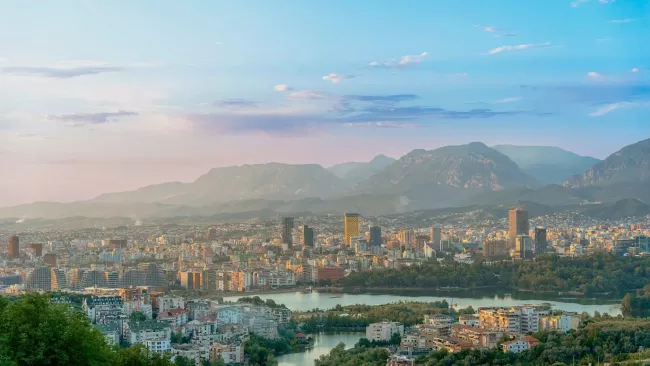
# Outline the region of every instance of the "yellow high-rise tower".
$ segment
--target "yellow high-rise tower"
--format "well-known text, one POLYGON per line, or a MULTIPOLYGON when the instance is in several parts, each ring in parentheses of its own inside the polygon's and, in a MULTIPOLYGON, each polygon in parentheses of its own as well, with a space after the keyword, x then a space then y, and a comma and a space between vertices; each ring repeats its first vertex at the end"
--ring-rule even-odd
POLYGON ((360 236, 359 223, 359 214, 355 213, 346 213, 344 216, 344 240, 346 245, 351 246, 351 238, 360 236))

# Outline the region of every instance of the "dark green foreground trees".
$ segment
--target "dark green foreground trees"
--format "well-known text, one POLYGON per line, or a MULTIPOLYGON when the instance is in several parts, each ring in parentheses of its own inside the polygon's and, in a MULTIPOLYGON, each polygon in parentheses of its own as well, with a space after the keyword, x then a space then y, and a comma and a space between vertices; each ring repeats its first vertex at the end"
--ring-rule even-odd
POLYGON ((29 294, 11 301, 0 296, 0 366, 61 365, 90 366, 118 365, 133 366, 173 366, 169 356, 150 353, 142 346, 135 346, 124 349, 120 349, 108 346, 103 335, 91 325, 85 315, 64 304, 53 304, 48 295, 29 294))

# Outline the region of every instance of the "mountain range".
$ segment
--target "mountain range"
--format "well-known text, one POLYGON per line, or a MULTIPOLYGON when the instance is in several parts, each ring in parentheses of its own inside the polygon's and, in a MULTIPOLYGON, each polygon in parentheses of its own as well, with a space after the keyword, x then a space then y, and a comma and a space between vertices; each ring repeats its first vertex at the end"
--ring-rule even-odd
POLYGON ((602 161, 553 147, 500 145, 491 147, 479 142, 428 150, 414 150, 396 160, 380 154, 370 161, 345 163, 326 168, 316 164, 288 164, 274 163, 214 168, 190 183, 170 182, 143 187, 132 191, 103 194, 91 200, 69 203, 39 202, 0 209, 0 218, 59 219, 78 216, 87 217, 168 218, 197 217, 238 217, 245 219, 279 214, 360 212, 365 215, 380 215, 421 210, 480 205, 491 207, 514 205, 518 202, 532 202, 548 206, 579 205, 598 203, 611 204, 621 200, 634 209, 617 209, 617 212, 643 212, 642 206, 650 202, 650 139, 624 147, 602 161))

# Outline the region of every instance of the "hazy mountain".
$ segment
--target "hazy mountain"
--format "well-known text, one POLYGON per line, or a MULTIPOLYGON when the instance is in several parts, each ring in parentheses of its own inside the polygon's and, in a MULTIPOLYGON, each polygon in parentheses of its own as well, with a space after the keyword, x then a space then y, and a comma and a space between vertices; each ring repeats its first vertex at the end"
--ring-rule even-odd
POLYGON ((379 155, 368 162, 349 162, 335 165, 327 168, 327 170, 353 185, 359 183, 387 167, 396 160, 392 158, 384 155, 379 155))
POLYGON ((465 145, 444 147, 430 151, 424 150, 413 150, 383 170, 364 181, 355 188, 355 192, 378 194, 401 194, 419 200, 425 197, 449 203, 467 195, 469 191, 496 191, 508 188, 535 185, 535 180, 521 171, 513 161, 503 154, 479 142, 475 142, 465 145))
POLYGON ((549 184, 562 184, 566 178, 575 174, 580 174, 601 161, 592 157, 582 156, 566 150, 557 147, 545 146, 526 146, 504 145, 496 145, 493 148, 507 156, 516 163, 522 171, 538 180, 539 182, 549 184))
POLYGON ((570 187, 576 187, 601 186, 619 183, 636 182, 645 182, 650 180, 650 138, 631 145, 629 145, 614 153, 584 172, 582 175, 574 175, 565 181, 564 185, 570 187))
POLYGON ((342 180, 319 165, 315 164, 294 165, 290 164, 271 163, 265 164, 236 166, 219 168, 214 168, 191 183, 165 183, 144 187, 134 191, 117 193, 103 194, 91 202, 111 203, 142 202, 156 202, 174 205, 205 205, 210 203, 254 199, 276 199, 289 200, 307 197, 319 197, 324 198, 340 195, 348 189, 348 185, 342 180))
POLYGON ((190 184, 178 182, 161 183, 140 188, 133 191, 114 193, 106 193, 99 196, 92 201, 96 202, 110 203, 139 202, 146 202, 146 203, 163 201, 187 193, 188 185, 190 184))

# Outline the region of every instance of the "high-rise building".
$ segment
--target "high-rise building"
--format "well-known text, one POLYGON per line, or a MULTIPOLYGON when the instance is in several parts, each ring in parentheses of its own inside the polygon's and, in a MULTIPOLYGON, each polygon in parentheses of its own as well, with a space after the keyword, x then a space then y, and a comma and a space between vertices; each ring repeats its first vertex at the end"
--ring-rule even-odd
POLYGON ((187 271, 185 272, 181 272, 180 274, 181 286, 185 288, 192 289, 201 289, 201 272, 187 271))
POLYGON ((533 242, 529 235, 519 235, 516 240, 515 257, 519 259, 532 259, 534 255, 533 242))
POLYGON ((382 234, 381 227, 377 226, 371 226, 369 229, 369 244, 374 247, 377 247, 381 246, 383 240, 382 239, 382 234))
POLYGON ((347 246, 351 246, 351 238, 359 236, 360 232, 359 227, 359 213, 346 213, 344 216, 344 241, 347 246))
POLYGON ((210 241, 216 241, 217 239, 217 232, 216 228, 212 227, 208 229, 207 236, 207 240, 210 241))
POLYGON ((44 264, 55 267, 57 266, 57 258, 56 254, 52 253, 48 253, 43 256, 43 260, 44 264))
POLYGON ((520 235, 528 235, 530 230, 529 225, 528 212, 521 207, 514 209, 509 210, 509 233, 508 237, 509 241, 509 249, 515 249, 517 238, 520 235))
POLYGON ((308 247, 313 247, 314 245, 314 229, 309 227, 308 225, 303 225, 303 246, 308 247))
POLYGON ((19 238, 17 235, 13 235, 9 237, 8 248, 8 256, 11 258, 19 258, 20 254, 19 249, 19 238))
POLYGON ((292 230, 293 232, 294 224, 294 218, 292 217, 284 217, 282 220, 282 230, 281 237, 282 243, 286 243, 290 247, 292 247, 293 243, 292 230))
POLYGON ((442 241, 441 229, 440 227, 432 226, 431 226, 429 230, 429 237, 434 246, 434 248, 437 248, 440 244, 441 239, 442 241))
POLYGON ((483 255, 486 257, 497 257, 507 255, 508 253, 507 241, 503 240, 490 240, 483 243, 483 255))
POLYGON ((404 229, 399 231, 397 236, 399 241, 404 245, 410 245, 414 243, 415 236, 413 230, 404 229))
POLYGON ((534 234, 535 246, 534 250, 536 255, 542 254, 547 252, 548 248, 547 232, 546 228, 540 227, 536 227, 534 234))
POLYGON ((35 256, 40 257, 42 256, 43 248, 43 244, 39 243, 30 243, 29 245, 28 243, 28 248, 32 251, 35 256))

